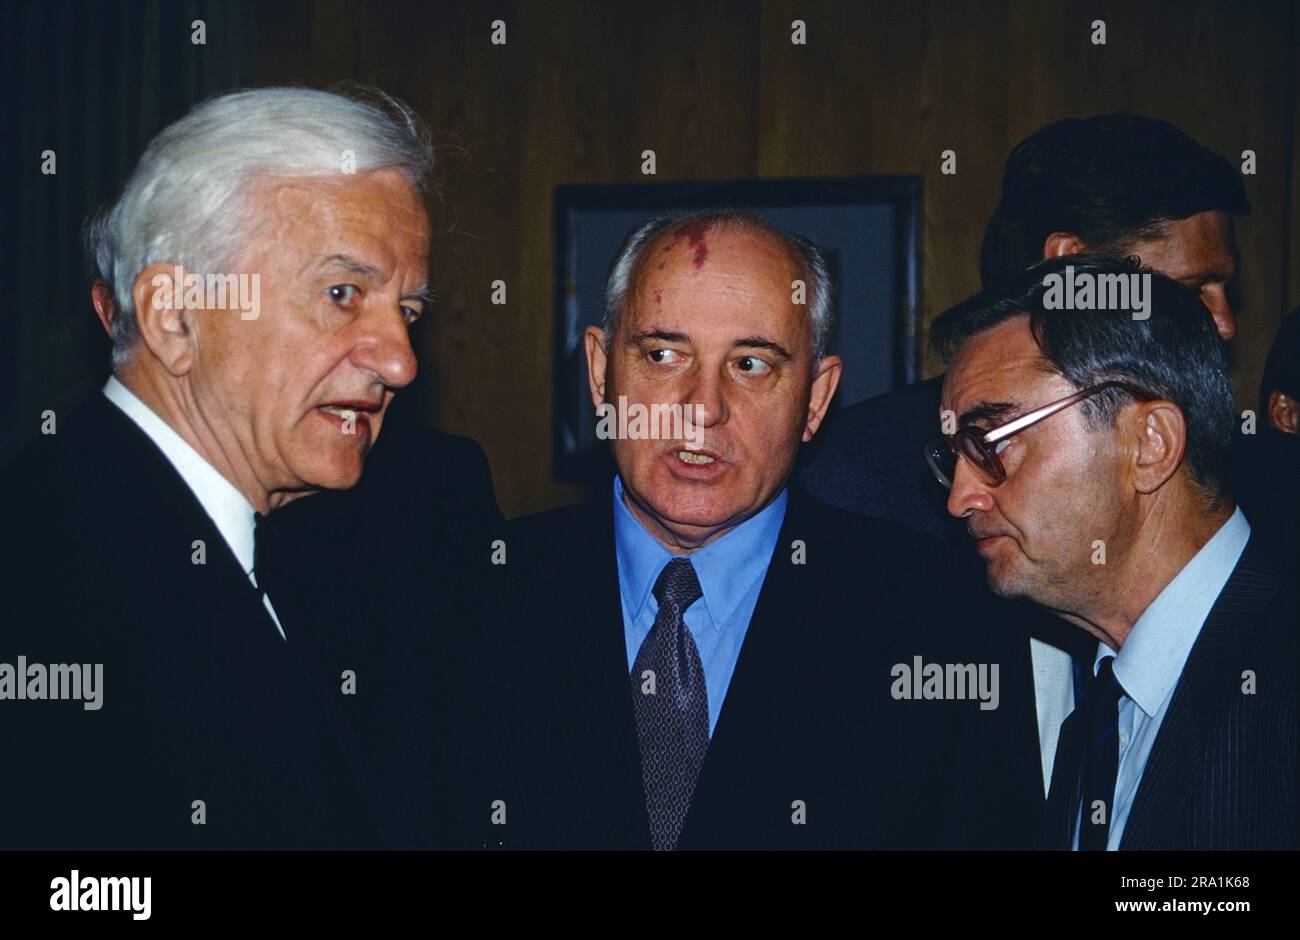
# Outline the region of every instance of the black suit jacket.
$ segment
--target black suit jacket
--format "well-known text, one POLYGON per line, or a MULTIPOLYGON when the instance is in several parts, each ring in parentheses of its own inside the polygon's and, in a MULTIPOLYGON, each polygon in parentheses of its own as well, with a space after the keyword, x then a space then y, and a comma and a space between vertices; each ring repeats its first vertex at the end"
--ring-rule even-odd
POLYGON ((924 463, 923 446, 939 434, 939 413, 943 376, 921 381, 831 412, 815 439, 801 451, 795 474, 795 485, 825 504, 853 513, 884 519, 937 538, 961 536, 963 526, 945 512, 947 494, 924 463))
MULTIPOLYGON (((945 574, 929 542, 895 526, 842 513, 794 493, 708 751, 678 847, 686 849, 918 848, 983 844, 1000 838, 1004 814, 981 800, 1000 788, 988 782, 988 754, 971 763, 970 732, 983 716, 976 701, 901 701, 891 696, 896 663, 969 662, 986 626, 954 621, 945 590, 935 590, 945 574), (796 540, 803 543, 807 563, 792 563, 796 540), (807 824, 792 822, 802 805, 807 824)), ((515 520, 505 529, 506 564, 485 566, 482 597, 496 599, 481 633, 481 660, 492 663, 479 687, 481 721, 464 765, 480 769, 462 803, 476 845, 513 848, 646 849, 649 839, 620 603, 610 493, 594 502, 515 520)))
MULTIPOLYGON (((437 798, 432 758, 423 755, 431 730, 399 708, 420 692, 410 690, 411 674, 432 663, 437 625, 396 616, 367 599, 392 597, 401 570, 380 553, 437 542, 434 504, 426 499, 401 520, 419 522, 423 536, 400 537, 380 490, 306 497, 286 506, 282 535, 303 580, 286 582, 273 599, 290 641, 283 641, 245 574, 193 494, 149 438, 117 408, 97 394, 81 412, 60 423, 57 435, 38 440, 5 476, 13 511, 3 539, 5 588, 17 611, 1 631, 0 662, 99 663, 103 665, 103 707, 91 712, 72 702, 5 702, 0 707, 27 773, 5 775, 0 843, 25 848, 293 848, 386 847, 435 837, 424 806, 437 798), (419 787, 395 771, 400 756, 420 754, 410 767, 419 787), (357 695, 343 695, 344 669, 356 672, 357 695), (202 801, 206 824, 194 825, 194 802, 202 801), (196 541, 204 543, 205 563, 195 564, 196 541)), ((469 478, 463 492, 491 491, 484 470, 474 468, 473 445, 427 438, 422 446, 456 456, 425 465, 440 468, 452 503, 462 475, 469 478)), ((437 674, 429 669, 419 689, 432 690, 437 674)))
MULTIPOLYGON (((1300 732, 1300 628, 1293 570, 1287 571, 1252 538, 1210 612, 1181 675, 1151 751, 1121 841, 1122 850, 1248 850, 1300 848, 1300 791, 1297 787, 1297 737, 1300 732), (1247 671, 1253 675, 1253 694, 1244 692, 1247 671)), ((1058 800, 1054 792, 1041 836, 1045 848, 1064 848, 1068 843, 1068 805, 1078 806, 1077 793, 1072 801, 1058 800)))

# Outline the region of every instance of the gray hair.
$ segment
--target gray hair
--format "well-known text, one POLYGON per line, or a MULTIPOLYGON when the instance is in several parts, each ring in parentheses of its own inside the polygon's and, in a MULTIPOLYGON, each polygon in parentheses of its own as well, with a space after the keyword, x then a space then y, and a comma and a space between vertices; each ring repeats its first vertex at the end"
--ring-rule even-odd
POLYGON ((612 342, 617 322, 639 273, 642 261, 661 236, 693 225, 733 227, 771 237, 786 250, 801 271, 807 286, 807 299, 812 333, 814 366, 824 356, 833 318, 832 282, 824 252, 809 240, 781 229, 753 212, 729 209, 708 209, 656 218, 642 224, 633 231, 618 254, 606 282, 603 321, 606 347, 612 342))
POLYGON ((390 168, 403 171, 422 194, 434 161, 428 128, 405 103, 374 89, 359 89, 350 96, 296 86, 232 91, 206 100, 152 139, 116 202, 87 221, 84 239, 95 270, 114 292, 116 309, 111 326, 114 369, 127 360, 139 335, 131 287, 140 271, 156 262, 172 262, 197 272, 215 272, 232 261, 248 237, 243 199, 246 184, 256 176, 321 176, 390 168))

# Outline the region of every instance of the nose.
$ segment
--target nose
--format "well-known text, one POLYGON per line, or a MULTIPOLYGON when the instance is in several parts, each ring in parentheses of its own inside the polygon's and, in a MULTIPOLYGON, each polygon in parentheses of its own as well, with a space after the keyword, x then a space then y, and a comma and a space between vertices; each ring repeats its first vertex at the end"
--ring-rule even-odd
POLYGON ((958 458, 954 471, 952 485, 947 503, 947 511, 956 518, 964 518, 976 511, 988 512, 993 506, 993 498, 987 487, 964 458, 958 458))
POLYGON ((1227 294, 1226 286, 1216 284, 1203 287, 1201 293, 1201 298, 1209 310, 1222 340, 1226 342, 1234 338, 1236 331, 1236 318, 1227 294))
POLYGON ((417 374, 418 366, 410 341, 408 328, 399 308, 370 313, 358 321, 361 330, 349 359, 356 367, 373 372, 385 386, 396 389, 410 384, 417 374))
POLYGON ((727 403, 723 377, 717 372, 707 367, 693 373, 694 379, 687 391, 683 406, 691 406, 693 419, 691 423, 698 427, 708 427, 726 422, 729 411, 727 403))

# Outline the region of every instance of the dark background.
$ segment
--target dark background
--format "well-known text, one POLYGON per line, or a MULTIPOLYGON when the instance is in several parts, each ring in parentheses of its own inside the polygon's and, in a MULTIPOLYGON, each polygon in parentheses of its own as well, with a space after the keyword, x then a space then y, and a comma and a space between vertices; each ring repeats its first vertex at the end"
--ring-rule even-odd
POLYGON ((443 190, 432 206, 435 229, 431 266, 439 303, 415 330, 423 372, 407 401, 418 420, 477 438, 488 451, 503 511, 512 516, 576 499, 577 491, 552 480, 553 328, 552 190, 558 183, 641 183, 641 150, 657 151, 658 181, 867 174, 920 174, 923 187, 921 308, 924 322, 978 287, 978 248, 1010 147, 1034 129, 1061 118, 1123 109, 1171 121, 1236 164, 1246 148, 1257 154, 1257 175, 1245 179, 1255 213, 1238 228, 1243 267, 1233 374, 1239 407, 1255 407, 1258 375, 1281 314, 1300 303, 1300 264, 1290 240, 1300 215, 1295 189, 1298 16, 1292 5, 1254 2, 940 2, 936 0, 600 3, 559 0, 531 2, 294 2, 20 3, 8 20, 4 154, 6 257, 5 338, 0 355, 0 461, 38 432, 43 409, 65 409, 104 381, 108 354, 89 305, 77 237, 80 218, 115 192, 149 137, 205 95, 241 84, 368 82, 407 100, 439 135, 443 190), (508 305, 490 305, 490 283, 507 281, 508 305), (58 175, 40 174, 40 152, 57 151, 58 175), (957 175, 940 175, 941 152, 957 151, 957 175), (490 45, 492 20, 506 20, 508 43, 490 45), (793 19, 806 22, 807 46, 789 43, 793 19), (207 45, 190 44, 191 21, 206 21, 207 45), (1106 46, 1089 41, 1096 18, 1106 22, 1106 46))

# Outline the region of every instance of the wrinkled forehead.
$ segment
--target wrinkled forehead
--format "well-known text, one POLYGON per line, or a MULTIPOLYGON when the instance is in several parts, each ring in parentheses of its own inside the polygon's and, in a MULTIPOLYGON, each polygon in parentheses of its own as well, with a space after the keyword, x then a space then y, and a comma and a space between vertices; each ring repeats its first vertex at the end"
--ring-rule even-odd
POLYGON ((253 238, 272 236, 314 250, 326 250, 334 241, 351 240, 364 242, 376 255, 385 255, 390 263, 419 263, 427 255, 430 228, 426 207, 412 184, 400 170, 380 169, 363 173, 297 177, 259 176, 249 180, 244 193, 246 213, 250 216, 249 235, 253 238))
POLYGON ((701 326, 742 317, 794 332, 806 328, 808 288, 805 284, 805 304, 795 304, 793 281, 805 279, 799 263, 783 243, 769 233, 724 222, 694 222, 664 231, 646 246, 639 263, 629 311, 631 324, 673 316, 684 326, 694 323, 701 326))

